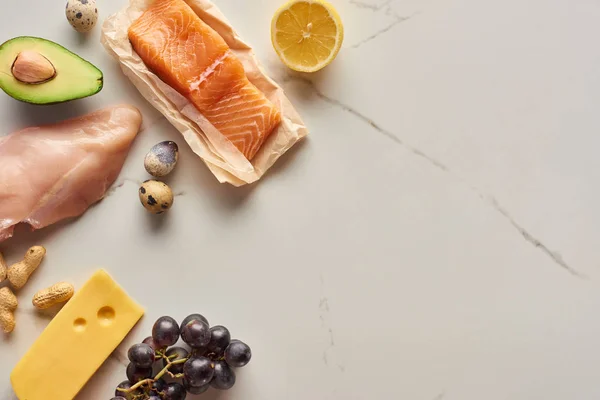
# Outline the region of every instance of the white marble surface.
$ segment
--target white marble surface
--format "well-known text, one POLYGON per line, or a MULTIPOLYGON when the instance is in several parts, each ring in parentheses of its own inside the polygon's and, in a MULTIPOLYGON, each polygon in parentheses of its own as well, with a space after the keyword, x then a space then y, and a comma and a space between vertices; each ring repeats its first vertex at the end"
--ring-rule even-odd
MULTIPOLYGON (((280 0, 218 0, 218 5, 253 47, 267 69, 284 87, 312 130, 309 139, 285 156, 260 184, 238 189, 218 184, 202 163, 186 148, 179 134, 142 100, 100 45, 98 28, 87 40, 73 32, 65 19, 62 0, 35 0, 26 4, 10 0, 2 9, 1 40, 20 35, 34 35, 56 40, 100 66, 105 73, 106 88, 94 98, 47 108, 27 106, 0 95, 1 133, 82 113, 110 104, 129 101, 143 110, 145 123, 112 194, 79 219, 33 233, 18 228, 16 238, 0 245, 9 259, 17 259, 29 245, 42 244, 48 248, 47 259, 21 293, 16 332, 0 339, 0 398, 12 399, 8 373, 48 323, 48 318, 35 313, 28 301, 36 290, 62 279, 81 285, 97 267, 105 267, 147 310, 146 316, 76 399, 109 400, 116 384, 124 379, 123 353, 129 345, 146 337, 155 319, 165 313, 180 319, 190 312, 203 312, 212 322, 224 324, 253 347, 254 361, 239 373, 237 385, 227 393, 210 392, 199 398, 226 400, 384 399, 429 400, 590 400, 599 398, 598 369, 600 362, 600 263, 597 248, 600 231, 600 161, 596 155, 600 142, 600 56, 596 44, 600 29, 600 3, 595 0, 390 0, 333 0, 346 24, 346 42, 337 60, 327 69, 312 76, 291 75, 281 66, 269 42, 269 21, 280 0), (168 181, 178 194, 174 208, 163 218, 148 216, 137 200, 137 182, 146 179, 142 158, 154 142, 175 139, 183 149, 180 164, 168 181)), ((124 6, 126 0, 98 0, 102 18, 124 6)))

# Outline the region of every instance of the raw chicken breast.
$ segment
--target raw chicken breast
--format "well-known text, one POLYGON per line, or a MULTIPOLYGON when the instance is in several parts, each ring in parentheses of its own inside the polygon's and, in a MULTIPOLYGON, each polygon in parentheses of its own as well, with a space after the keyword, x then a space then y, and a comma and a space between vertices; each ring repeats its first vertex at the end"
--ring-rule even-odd
POLYGON ((21 222, 28 223, 35 229, 40 229, 63 219, 80 215, 91 205, 100 200, 119 174, 134 139, 139 131, 142 119, 140 112, 134 106, 122 105, 101 110, 90 114, 53 125, 29 128, 0 138, 0 223, 0 242, 12 236, 15 225, 21 222))

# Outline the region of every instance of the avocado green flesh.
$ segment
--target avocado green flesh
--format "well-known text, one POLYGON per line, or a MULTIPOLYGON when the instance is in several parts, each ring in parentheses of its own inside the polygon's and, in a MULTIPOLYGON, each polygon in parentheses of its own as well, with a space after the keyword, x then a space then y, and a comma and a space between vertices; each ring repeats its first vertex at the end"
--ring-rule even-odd
POLYGON ((50 104, 64 102, 91 96, 101 91, 103 86, 103 74, 98 68, 58 44, 45 39, 32 37, 20 37, 9 40, 0 46, 0 88, 10 96, 18 100, 35 104, 50 104), (19 53, 26 50, 38 52, 52 63, 56 71, 56 76, 50 80, 39 84, 29 84, 21 82, 12 75, 12 67, 19 53))

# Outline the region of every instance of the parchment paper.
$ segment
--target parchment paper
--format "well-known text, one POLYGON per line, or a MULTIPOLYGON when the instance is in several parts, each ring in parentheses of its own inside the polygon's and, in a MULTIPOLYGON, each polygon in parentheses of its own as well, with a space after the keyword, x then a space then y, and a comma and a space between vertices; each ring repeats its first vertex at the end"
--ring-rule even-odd
POLYGON ((242 63, 249 80, 260 90, 281 110, 282 122, 267 139, 251 162, 223 135, 184 97, 163 82, 147 68, 130 44, 127 32, 129 27, 149 6, 155 0, 130 0, 129 6, 107 19, 102 28, 102 45, 119 61, 122 70, 144 97, 178 129, 190 147, 206 164, 220 182, 240 186, 257 181, 276 161, 282 155, 298 141, 308 134, 307 128, 281 88, 264 73, 250 46, 241 39, 217 7, 209 0, 185 0, 199 17, 221 35, 242 63))

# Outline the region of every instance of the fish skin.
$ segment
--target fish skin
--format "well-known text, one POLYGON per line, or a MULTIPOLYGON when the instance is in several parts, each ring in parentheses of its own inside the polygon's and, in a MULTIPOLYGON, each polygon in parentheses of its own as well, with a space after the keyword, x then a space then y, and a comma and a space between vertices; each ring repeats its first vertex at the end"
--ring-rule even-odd
POLYGON ((40 229, 64 219, 81 215, 93 204, 101 200, 119 175, 132 143, 140 129, 142 117, 138 109, 129 105, 119 105, 51 125, 27 128, 0 138, 0 234, 0 242, 10 238, 17 223, 27 223, 34 229, 40 229))
POLYGON ((157 0, 129 27, 129 38, 134 49, 148 67, 152 71, 162 80, 188 99, 206 118, 222 134, 230 140, 248 160, 252 160, 264 142, 281 121, 281 112, 248 79, 242 64, 233 53, 223 38, 196 15, 192 9, 182 0, 157 0))

